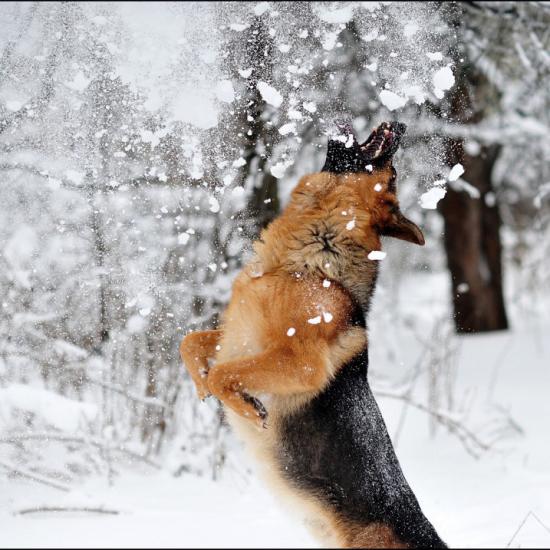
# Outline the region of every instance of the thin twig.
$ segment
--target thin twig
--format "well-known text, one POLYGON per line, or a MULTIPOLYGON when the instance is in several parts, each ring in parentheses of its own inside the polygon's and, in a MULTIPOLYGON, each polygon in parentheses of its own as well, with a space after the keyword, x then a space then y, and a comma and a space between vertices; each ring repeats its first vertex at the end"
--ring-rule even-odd
POLYGON ((117 510, 106 509, 102 508, 88 507, 68 507, 56 506, 52 507, 46 506, 40 506, 42 507, 28 508, 24 509, 13 512, 13 515, 23 515, 37 513, 60 512, 79 512, 94 513, 112 515, 118 515, 120 512, 117 510))
POLYGON ((157 469, 162 469, 159 464, 144 456, 134 451, 128 449, 121 445, 116 445, 112 446, 107 442, 94 438, 86 439, 82 437, 73 436, 56 433, 32 433, 30 434, 16 434, 9 436, 0 438, 0 443, 15 444, 24 441, 57 441, 65 443, 70 443, 86 445, 92 445, 102 450, 107 449, 120 452, 145 463, 157 469))
POLYGON ((531 516, 542 526, 544 530, 550 534, 550 528, 545 525, 531 509, 527 514, 514 533, 512 537, 507 544, 505 548, 509 548, 511 544, 528 519, 531 516))
POLYGON ((448 412, 435 410, 423 404, 412 399, 407 392, 397 393, 386 390, 375 389, 374 391, 378 396, 401 400, 406 402, 411 406, 430 415, 451 430, 461 441, 469 454, 478 459, 480 455, 469 445, 472 444, 480 450, 485 451, 489 450, 490 445, 479 438, 459 421, 452 417, 448 412))
POLYGON ((8 473, 8 475, 16 476, 31 480, 54 488, 65 492, 69 492, 70 488, 64 485, 59 484, 44 477, 24 469, 2 461, 0 461, 0 466, 4 468, 8 473))

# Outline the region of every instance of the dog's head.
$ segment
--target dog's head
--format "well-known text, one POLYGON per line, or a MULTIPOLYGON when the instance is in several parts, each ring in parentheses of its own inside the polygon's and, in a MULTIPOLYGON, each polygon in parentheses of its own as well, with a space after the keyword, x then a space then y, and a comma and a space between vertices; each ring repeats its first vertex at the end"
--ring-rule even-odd
POLYGON ((332 225, 348 227, 349 236, 371 248, 379 246, 379 236, 390 236, 421 245, 425 244, 424 237, 419 227, 401 213, 397 196, 396 175, 392 160, 407 126, 396 122, 384 122, 375 128, 364 143, 358 142, 350 124, 338 124, 338 135, 329 139, 326 160, 321 172, 304 177, 293 192, 288 210, 298 214, 318 216, 320 212, 330 213, 332 225))
POLYGON ((398 123, 381 123, 363 144, 358 143, 350 124, 339 125, 339 134, 329 139, 326 162, 320 172, 303 176, 292 193, 290 201, 283 214, 262 233, 262 237, 254 246, 265 271, 279 265, 290 271, 322 273, 329 278, 342 281, 348 288, 363 289, 364 298, 360 303, 368 304, 376 278, 378 258, 370 253, 381 249, 381 236, 390 236, 421 245, 425 242, 420 229, 402 214, 397 197, 396 172, 391 162, 406 126, 398 123))

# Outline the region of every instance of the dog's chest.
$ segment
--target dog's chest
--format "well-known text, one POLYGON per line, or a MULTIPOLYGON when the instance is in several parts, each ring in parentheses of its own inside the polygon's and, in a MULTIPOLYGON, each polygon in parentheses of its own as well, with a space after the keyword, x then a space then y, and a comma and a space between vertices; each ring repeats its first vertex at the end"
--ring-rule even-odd
POLYGON ((216 363, 220 363, 261 353, 265 348, 265 339, 266 319, 259 300, 253 292, 242 292, 238 285, 227 309, 224 313, 222 327, 223 333, 215 359, 216 363))

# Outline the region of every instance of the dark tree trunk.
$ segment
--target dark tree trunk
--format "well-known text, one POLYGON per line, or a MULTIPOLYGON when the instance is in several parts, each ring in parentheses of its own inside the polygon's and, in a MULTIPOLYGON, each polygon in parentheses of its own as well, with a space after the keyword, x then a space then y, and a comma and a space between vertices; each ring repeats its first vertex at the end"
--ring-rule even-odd
MULTIPOLYGON (((447 161, 450 166, 461 163, 465 169, 464 178, 473 188, 469 191, 449 186, 445 197, 441 202, 439 208, 444 220, 444 245, 451 278, 456 332, 481 332, 508 329, 508 324, 504 302, 502 278, 500 230, 501 220, 492 183, 492 172, 500 150, 500 146, 481 146, 477 155, 466 154, 462 139, 449 139, 447 146, 447 161)), ((483 107, 487 100, 488 83, 482 75, 472 73, 470 69, 467 77, 464 71, 460 77, 451 101, 451 116, 454 121, 462 123, 477 123, 483 118, 483 107)))
POLYGON ((449 271, 451 276, 455 323, 457 332, 479 332, 506 329, 508 325, 504 303, 502 281, 500 229, 501 221, 497 205, 492 202, 492 194, 491 173, 498 154, 497 147, 482 147, 479 155, 474 157, 464 153, 461 144, 453 149, 461 151, 460 160, 464 167, 467 180, 479 193, 479 198, 472 198, 469 193, 449 188, 440 208, 444 221, 445 234, 444 243, 449 271))
POLYGON ((230 51, 228 62, 234 75, 238 76, 238 69, 249 67, 253 69, 246 81, 246 87, 240 101, 235 107, 235 114, 231 116, 236 123, 233 133, 241 137, 238 144, 243 153, 244 163, 239 178, 241 186, 245 184, 252 176, 254 185, 246 207, 246 235, 251 239, 255 239, 263 228, 275 218, 279 211, 278 180, 268 171, 267 164, 272 152, 277 133, 266 111, 266 105, 259 92, 257 86, 259 79, 272 84, 273 72, 272 60, 274 44, 261 17, 256 19, 230 51))

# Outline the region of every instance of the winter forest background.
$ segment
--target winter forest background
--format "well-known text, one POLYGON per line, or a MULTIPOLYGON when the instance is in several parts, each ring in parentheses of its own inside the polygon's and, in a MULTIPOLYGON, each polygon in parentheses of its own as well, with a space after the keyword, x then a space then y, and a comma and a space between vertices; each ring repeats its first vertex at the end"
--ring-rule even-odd
POLYGON ((427 243, 422 249, 386 239, 381 275, 370 320, 371 380, 404 470, 427 515, 450 545, 550 545, 550 433, 548 429, 550 377, 550 4, 546 2, 202 2, 198 3, 6 2, 0 6, 0 533, 0 545, 123 545, 306 546, 315 544, 275 503, 256 480, 213 399, 200 404, 179 359, 178 344, 187 331, 214 326, 255 236, 281 210, 298 178, 323 166, 327 137, 337 119, 349 118, 362 139, 381 121, 397 119, 409 127, 395 162, 401 207, 424 231, 427 243), (220 529, 206 521, 214 513, 220 529))

